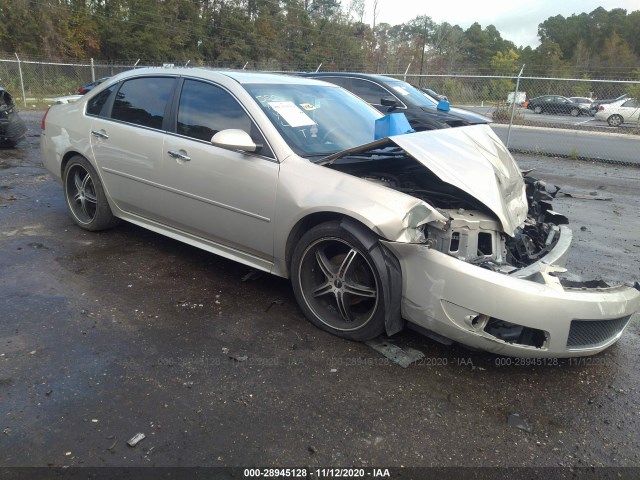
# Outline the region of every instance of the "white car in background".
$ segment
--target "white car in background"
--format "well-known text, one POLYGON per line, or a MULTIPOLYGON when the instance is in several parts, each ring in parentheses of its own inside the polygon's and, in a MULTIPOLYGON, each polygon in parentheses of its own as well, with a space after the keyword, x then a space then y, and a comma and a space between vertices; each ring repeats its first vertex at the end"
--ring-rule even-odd
POLYGON ((624 123, 636 123, 640 122, 640 101, 637 99, 629 99, 627 98, 610 104, 600 105, 598 110, 595 115, 595 118, 599 120, 606 121, 610 126, 617 127, 624 123))

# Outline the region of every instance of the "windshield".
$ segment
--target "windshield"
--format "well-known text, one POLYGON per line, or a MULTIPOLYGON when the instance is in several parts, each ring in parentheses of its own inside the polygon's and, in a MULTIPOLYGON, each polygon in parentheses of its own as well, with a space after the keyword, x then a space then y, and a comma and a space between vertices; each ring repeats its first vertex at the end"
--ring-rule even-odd
POLYGON ((397 96, 406 103, 411 103, 414 105, 422 107, 433 108, 437 108, 438 101, 433 99, 425 93, 419 90, 406 82, 398 80, 391 80, 386 82, 387 86, 390 87, 397 96))
POLYGON ((350 148, 374 141, 375 120, 383 116, 364 102, 341 88, 327 85, 257 84, 244 84, 245 88, 258 103, 291 148, 299 155, 305 157, 323 157, 350 148))

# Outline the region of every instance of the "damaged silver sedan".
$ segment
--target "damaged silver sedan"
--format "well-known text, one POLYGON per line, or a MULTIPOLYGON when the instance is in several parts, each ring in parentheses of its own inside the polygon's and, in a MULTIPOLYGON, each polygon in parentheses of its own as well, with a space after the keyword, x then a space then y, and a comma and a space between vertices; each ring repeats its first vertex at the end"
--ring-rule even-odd
POLYGON ((617 341, 640 304, 640 292, 632 287, 565 280, 562 265, 572 238, 566 218, 551 209, 552 195, 541 181, 522 175, 512 157, 490 128, 483 125, 396 135, 379 127, 389 119, 340 87, 309 79, 243 72, 219 72, 197 69, 152 69, 131 71, 113 77, 73 104, 53 105, 43 121, 41 149, 45 166, 62 184, 69 212, 79 227, 94 231, 112 227, 121 219, 290 280, 301 309, 313 325, 346 339, 361 340, 398 333, 407 324, 434 338, 507 355, 561 357, 595 354, 617 341))

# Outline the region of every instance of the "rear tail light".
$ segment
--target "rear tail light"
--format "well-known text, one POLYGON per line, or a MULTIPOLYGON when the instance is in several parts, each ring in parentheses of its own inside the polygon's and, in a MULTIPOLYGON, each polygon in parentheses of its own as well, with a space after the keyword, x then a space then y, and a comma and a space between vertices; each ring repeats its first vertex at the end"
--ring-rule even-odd
POLYGON ((50 108, 50 106, 46 111, 42 119, 41 124, 41 129, 44 133, 45 130, 46 118, 50 108))
POLYGON ((83 94, 87 93, 89 91, 83 88, 79 88, 78 91, 78 93, 82 95, 83 94))
POLYGON ((601 106, 599 106, 598 110, 601 111, 605 110, 605 108, 602 104, 601 106))

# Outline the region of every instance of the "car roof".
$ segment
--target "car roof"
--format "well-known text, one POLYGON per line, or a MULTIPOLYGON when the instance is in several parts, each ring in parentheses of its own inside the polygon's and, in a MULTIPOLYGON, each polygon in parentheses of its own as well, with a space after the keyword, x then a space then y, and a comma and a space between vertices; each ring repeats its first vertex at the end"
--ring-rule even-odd
POLYGON ((296 75, 256 72, 240 70, 218 70, 209 68, 177 67, 168 68, 162 67, 155 68, 142 68, 128 71, 117 75, 118 79, 124 79, 132 76, 149 75, 168 75, 189 76, 212 80, 220 79, 220 77, 227 77, 236 81, 241 84, 293 84, 298 85, 303 84, 329 86, 334 87, 333 85, 296 75))
POLYGON ((324 76, 337 77, 348 77, 365 79, 377 81, 383 83, 391 81, 400 81, 395 78, 382 75, 372 74, 359 73, 345 72, 311 72, 302 74, 303 76, 308 77, 315 77, 320 78, 324 76))

